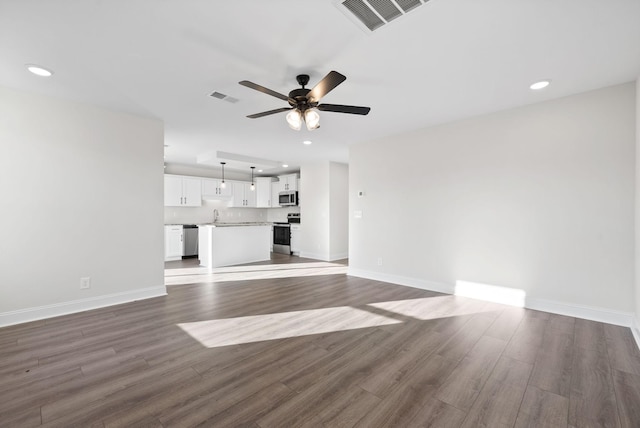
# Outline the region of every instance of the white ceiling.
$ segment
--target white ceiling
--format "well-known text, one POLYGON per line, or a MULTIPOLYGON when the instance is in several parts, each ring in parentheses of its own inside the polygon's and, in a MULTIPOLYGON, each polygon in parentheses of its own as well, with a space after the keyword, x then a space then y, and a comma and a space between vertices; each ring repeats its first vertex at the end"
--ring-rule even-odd
POLYGON ((243 1, 189 0, 0 0, 0 85, 86 102, 164 120, 166 162, 196 165, 198 157, 210 159, 218 151, 289 163, 289 169, 314 160, 348 161, 348 145, 445 122, 634 80, 640 75, 640 0, 432 0, 370 34, 365 32, 336 7, 335 0, 255 0, 243 1), (344 74, 348 79, 323 99, 325 103, 371 106, 369 116, 321 112, 321 129, 294 131, 287 127, 284 113, 251 120, 246 115, 286 106, 286 102, 239 85, 239 80, 248 80, 285 94, 297 87, 296 74, 310 74, 310 88, 332 69, 344 74), (37 77, 25 71, 25 63, 41 64, 56 72, 52 78, 37 77), (527 88, 534 81, 550 77, 553 85, 537 93, 527 88), (209 97, 214 90, 238 99, 234 103, 209 97), (314 141, 311 146, 302 145, 303 140, 314 141))

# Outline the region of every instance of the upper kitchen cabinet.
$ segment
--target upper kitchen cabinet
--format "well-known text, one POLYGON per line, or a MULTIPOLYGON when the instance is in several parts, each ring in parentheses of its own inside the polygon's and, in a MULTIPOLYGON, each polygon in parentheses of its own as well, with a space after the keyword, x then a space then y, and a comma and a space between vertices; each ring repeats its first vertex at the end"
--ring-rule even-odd
POLYGON ((229 207, 257 207, 257 199, 256 190, 251 190, 251 183, 247 182, 233 182, 233 196, 229 205, 229 207))
POLYGON ((192 207, 197 206, 201 206, 202 202, 202 186, 200 178, 188 177, 165 174, 164 177, 164 206, 187 206, 192 207))
POLYGON ((283 175, 279 176, 279 189, 281 192, 288 191, 297 191, 298 189, 297 182, 298 178, 298 174, 289 174, 287 175, 283 175))
POLYGON ((233 194, 233 185, 227 181, 225 181, 225 186, 222 185, 222 180, 218 179, 208 179, 206 178, 201 180, 202 182, 202 199, 230 199, 233 194))
POLYGON ((279 202, 279 194, 280 190, 278 182, 272 182, 271 185, 271 207, 274 208, 278 208, 280 207, 279 202))
POLYGON ((272 183, 275 178, 269 177, 255 177, 256 193, 256 200, 257 198, 256 206, 259 208, 269 208, 273 206, 277 206, 278 200, 273 201, 272 188, 272 183))

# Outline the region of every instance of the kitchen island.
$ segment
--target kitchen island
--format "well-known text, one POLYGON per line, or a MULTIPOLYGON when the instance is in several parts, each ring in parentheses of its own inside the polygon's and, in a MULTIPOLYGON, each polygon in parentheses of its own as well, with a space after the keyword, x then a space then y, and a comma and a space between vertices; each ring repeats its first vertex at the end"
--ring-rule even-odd
POLYGON ((214 268, 270 260, 271 227, 269 223, 216 223, 199 225, 198 238, 198 255, 200 266, 214 268))

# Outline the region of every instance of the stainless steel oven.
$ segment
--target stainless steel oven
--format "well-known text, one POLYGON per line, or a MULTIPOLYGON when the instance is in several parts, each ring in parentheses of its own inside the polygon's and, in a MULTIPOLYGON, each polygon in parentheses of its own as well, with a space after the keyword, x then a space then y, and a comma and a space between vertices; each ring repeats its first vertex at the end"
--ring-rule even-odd
POLYGON ((273 223, 273 252, 287 254, 291 255, 290 238, 290 223, 273 223))
POLYGON ((273 224, 273 252, 287 254, 291 255, 291 224, 300 224, 300 213, 287 213, 287 223, 281 223, 277 222, 273 224))

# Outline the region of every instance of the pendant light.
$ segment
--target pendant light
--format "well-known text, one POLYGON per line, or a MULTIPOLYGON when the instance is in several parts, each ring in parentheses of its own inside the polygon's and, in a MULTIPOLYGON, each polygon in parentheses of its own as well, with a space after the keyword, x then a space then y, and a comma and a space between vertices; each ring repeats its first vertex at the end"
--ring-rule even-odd
POLYGON ((224 177, 224 167, 226 163, 227 162, 220 162, 220 163, 222 167, 222 180, 220 186, 222 188, 226 188, 226 185, 224 177))
POLYGON ((254 171, 255 167, 253 166, 251 166, 251 185, 250 187, 253 192, 255 190, 254 177, 254 171))

